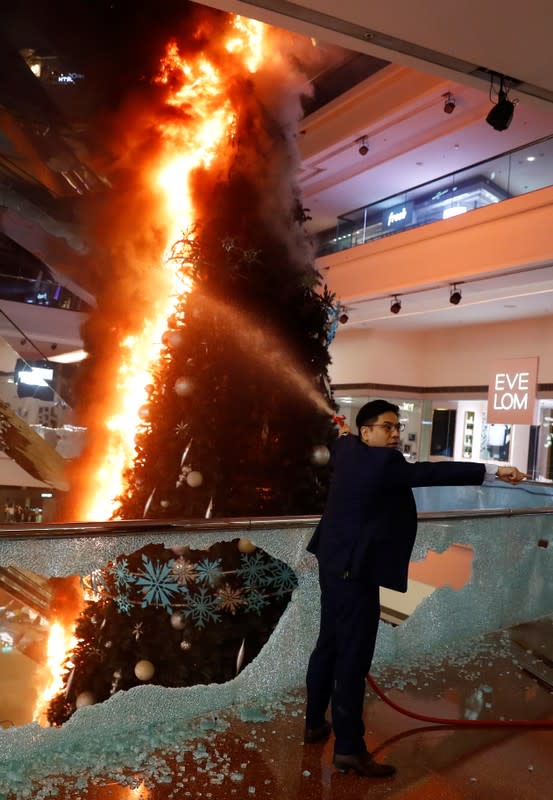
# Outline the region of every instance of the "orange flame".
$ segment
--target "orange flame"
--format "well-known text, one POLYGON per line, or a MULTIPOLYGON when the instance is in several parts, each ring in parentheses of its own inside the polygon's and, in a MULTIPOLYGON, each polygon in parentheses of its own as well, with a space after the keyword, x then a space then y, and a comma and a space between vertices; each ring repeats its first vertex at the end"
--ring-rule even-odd
MULTIPOLYGON (((227 75, 204 52, 188 62, 181 57, 177 44, 173 42, 168 46, 166 55, 162 62, 157 82, 173 89, 166 101, 167 105, 183 112, 186 123, 181 119, 165 122, 162 131, 164 151, 160 156, 154 181, 162 188, 166 198, 165 221, 169 220, 165 262, 161 269, 162 278, 157 283, 158 296, 151 298, 150 308, 144 308, 144 327, 140 334, 130 337, 119 343, 120 360, 115 379, 117 388, 117 406, 111 409, 105 421, 105 453, 102 462, 89 482, 91 493, 83 502, 79 516, 85 520, 112 519, 116 505, 115 498, 124 492, 124 471, 132 465, 135 455, 135 435, 140 422, 140 409, 147 401, 146 385, 150 384, 162 352, 161 339, 169 318, 174 313, 180 298, 193 289, 191 280, 177 274, 177 265, 169 258, 172 244, 181 237, 181 231, 189 231, 196 221, 191 195, 190 178, 192 172, 200 167, 208 169, 221 162, 221 146, 232 137, 236 122, 236 114, 227 93, 227 75)), ((236 62, 236 69, 252 73, 256 71, 261 61, 265 26, 259 22, 236 16, 232 23, 232 31, 225 44, 226 51, 236 62)))
POLYGON ((43 667, 46 685, 41 691, 35 707, 33 718, 42 724, 49 701, 63 688, 63 668, 67 654, 72 651, 77 642, 70 628, 66 628, 60 621, 55 621, 50 624, 47 647, 46 661, 43 667))

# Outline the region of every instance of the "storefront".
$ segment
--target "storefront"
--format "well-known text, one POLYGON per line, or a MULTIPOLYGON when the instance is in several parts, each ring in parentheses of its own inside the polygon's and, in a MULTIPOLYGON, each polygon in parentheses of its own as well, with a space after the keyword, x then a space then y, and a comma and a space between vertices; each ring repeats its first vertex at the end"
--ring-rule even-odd
POLYGON ((538 398, 534 414, 535 424, 530 425, 520 424, 488 423, 488 400, 481 397, 470 399, 434 399, 426 397, 401 398, 386 392, 368 394, 359 389, 346 393, 336 393, 335 398, 339 405, 339 413, 345 416, 348 424, 355 430, 355 417, 360 407, 368 401, 382 397, 399 406, 400 420, 405 426, 401 435, 400 448, 408 460, 469 459, 473 461, 503 464, 511 463, 528 472, 529 479, 553 481, 553 398, 538 398))

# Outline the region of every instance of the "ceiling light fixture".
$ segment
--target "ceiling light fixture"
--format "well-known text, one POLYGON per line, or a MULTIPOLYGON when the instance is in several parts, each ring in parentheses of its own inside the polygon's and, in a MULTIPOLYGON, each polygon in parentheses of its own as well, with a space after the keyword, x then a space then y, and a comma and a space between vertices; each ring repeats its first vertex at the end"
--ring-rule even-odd
POLYGON ((53 362, 65 364, 70 363, 77 363, 87 358, 89 354, 83 350, 74 350, 72 351, 65 352, 58 355, 50 356, 48 360, 53 362))
POLYGON ((392 300, 390 308, 390 312, 394 314, 398 314, 400 311, 402 306, 401 301, 398 296, 399 295, 394 295, 392 299, 392 300))
MULTIPOLYGON (((503 75, 498 75, 500 84, 497 96, 497 101, 493 106, 486 118, 486 122, 499 132, 505 130, 510 126, 514 112, 515 104, 518 101, 512 101, 508 100, 509 86, 505 84, 508 79, 503 75)), ((497 77, 495 73, 491 73, 490 100, 492 100, 492 96, 494 89, 494 77, 497 77)))
POLYGON ((456 284, 453 284, 450 290, 449 302, 454 305, 458 305, 462 299, 462 295, 461 291, 457 289, 456 284))
POLYGON ((455 110, 456 104, 455 99, 450 92, 445 92, 442 96, 444 99, 444 107, 443 109, 445 114, 450 114, 455 110))

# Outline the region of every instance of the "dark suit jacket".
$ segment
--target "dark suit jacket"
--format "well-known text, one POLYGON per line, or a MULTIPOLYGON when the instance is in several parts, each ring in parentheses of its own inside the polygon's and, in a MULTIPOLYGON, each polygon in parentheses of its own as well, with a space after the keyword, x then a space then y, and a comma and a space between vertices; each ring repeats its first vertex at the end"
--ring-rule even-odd
POLYGON ((408 463, 402 454, 392 448, 366 446, 357 436, 349 434, 341 437, 335 443, 332 460, 334 472, 325 509, 307 549, 316 555, 321 569, 327 573, 359 580, 370 580, 382 586, 406 592, 408 567, 417 531, 417 511, 411 487, 442 485, 478 485, 483 482, 486 470, 483 464, 456 462, 430 462, 408 463))

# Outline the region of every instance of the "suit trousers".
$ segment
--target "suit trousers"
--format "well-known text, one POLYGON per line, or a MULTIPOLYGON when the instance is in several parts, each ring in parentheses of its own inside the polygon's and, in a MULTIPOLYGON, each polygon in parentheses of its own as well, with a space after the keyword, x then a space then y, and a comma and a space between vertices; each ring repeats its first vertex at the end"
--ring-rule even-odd
POLYGON ((327 707, 331 702, 332 722, 335 737, 335 753, 342 754, 360 753, 365 751, 363 713, 366 675, 369 671, 373 657, 380 615, 379 586, 372 583, 330 575, 320 568, 319 579, 321 591, 321 620, 318 640, 309 661, 306 681, 307 687, 306 727, 315 728, 323 723, 327 707))

